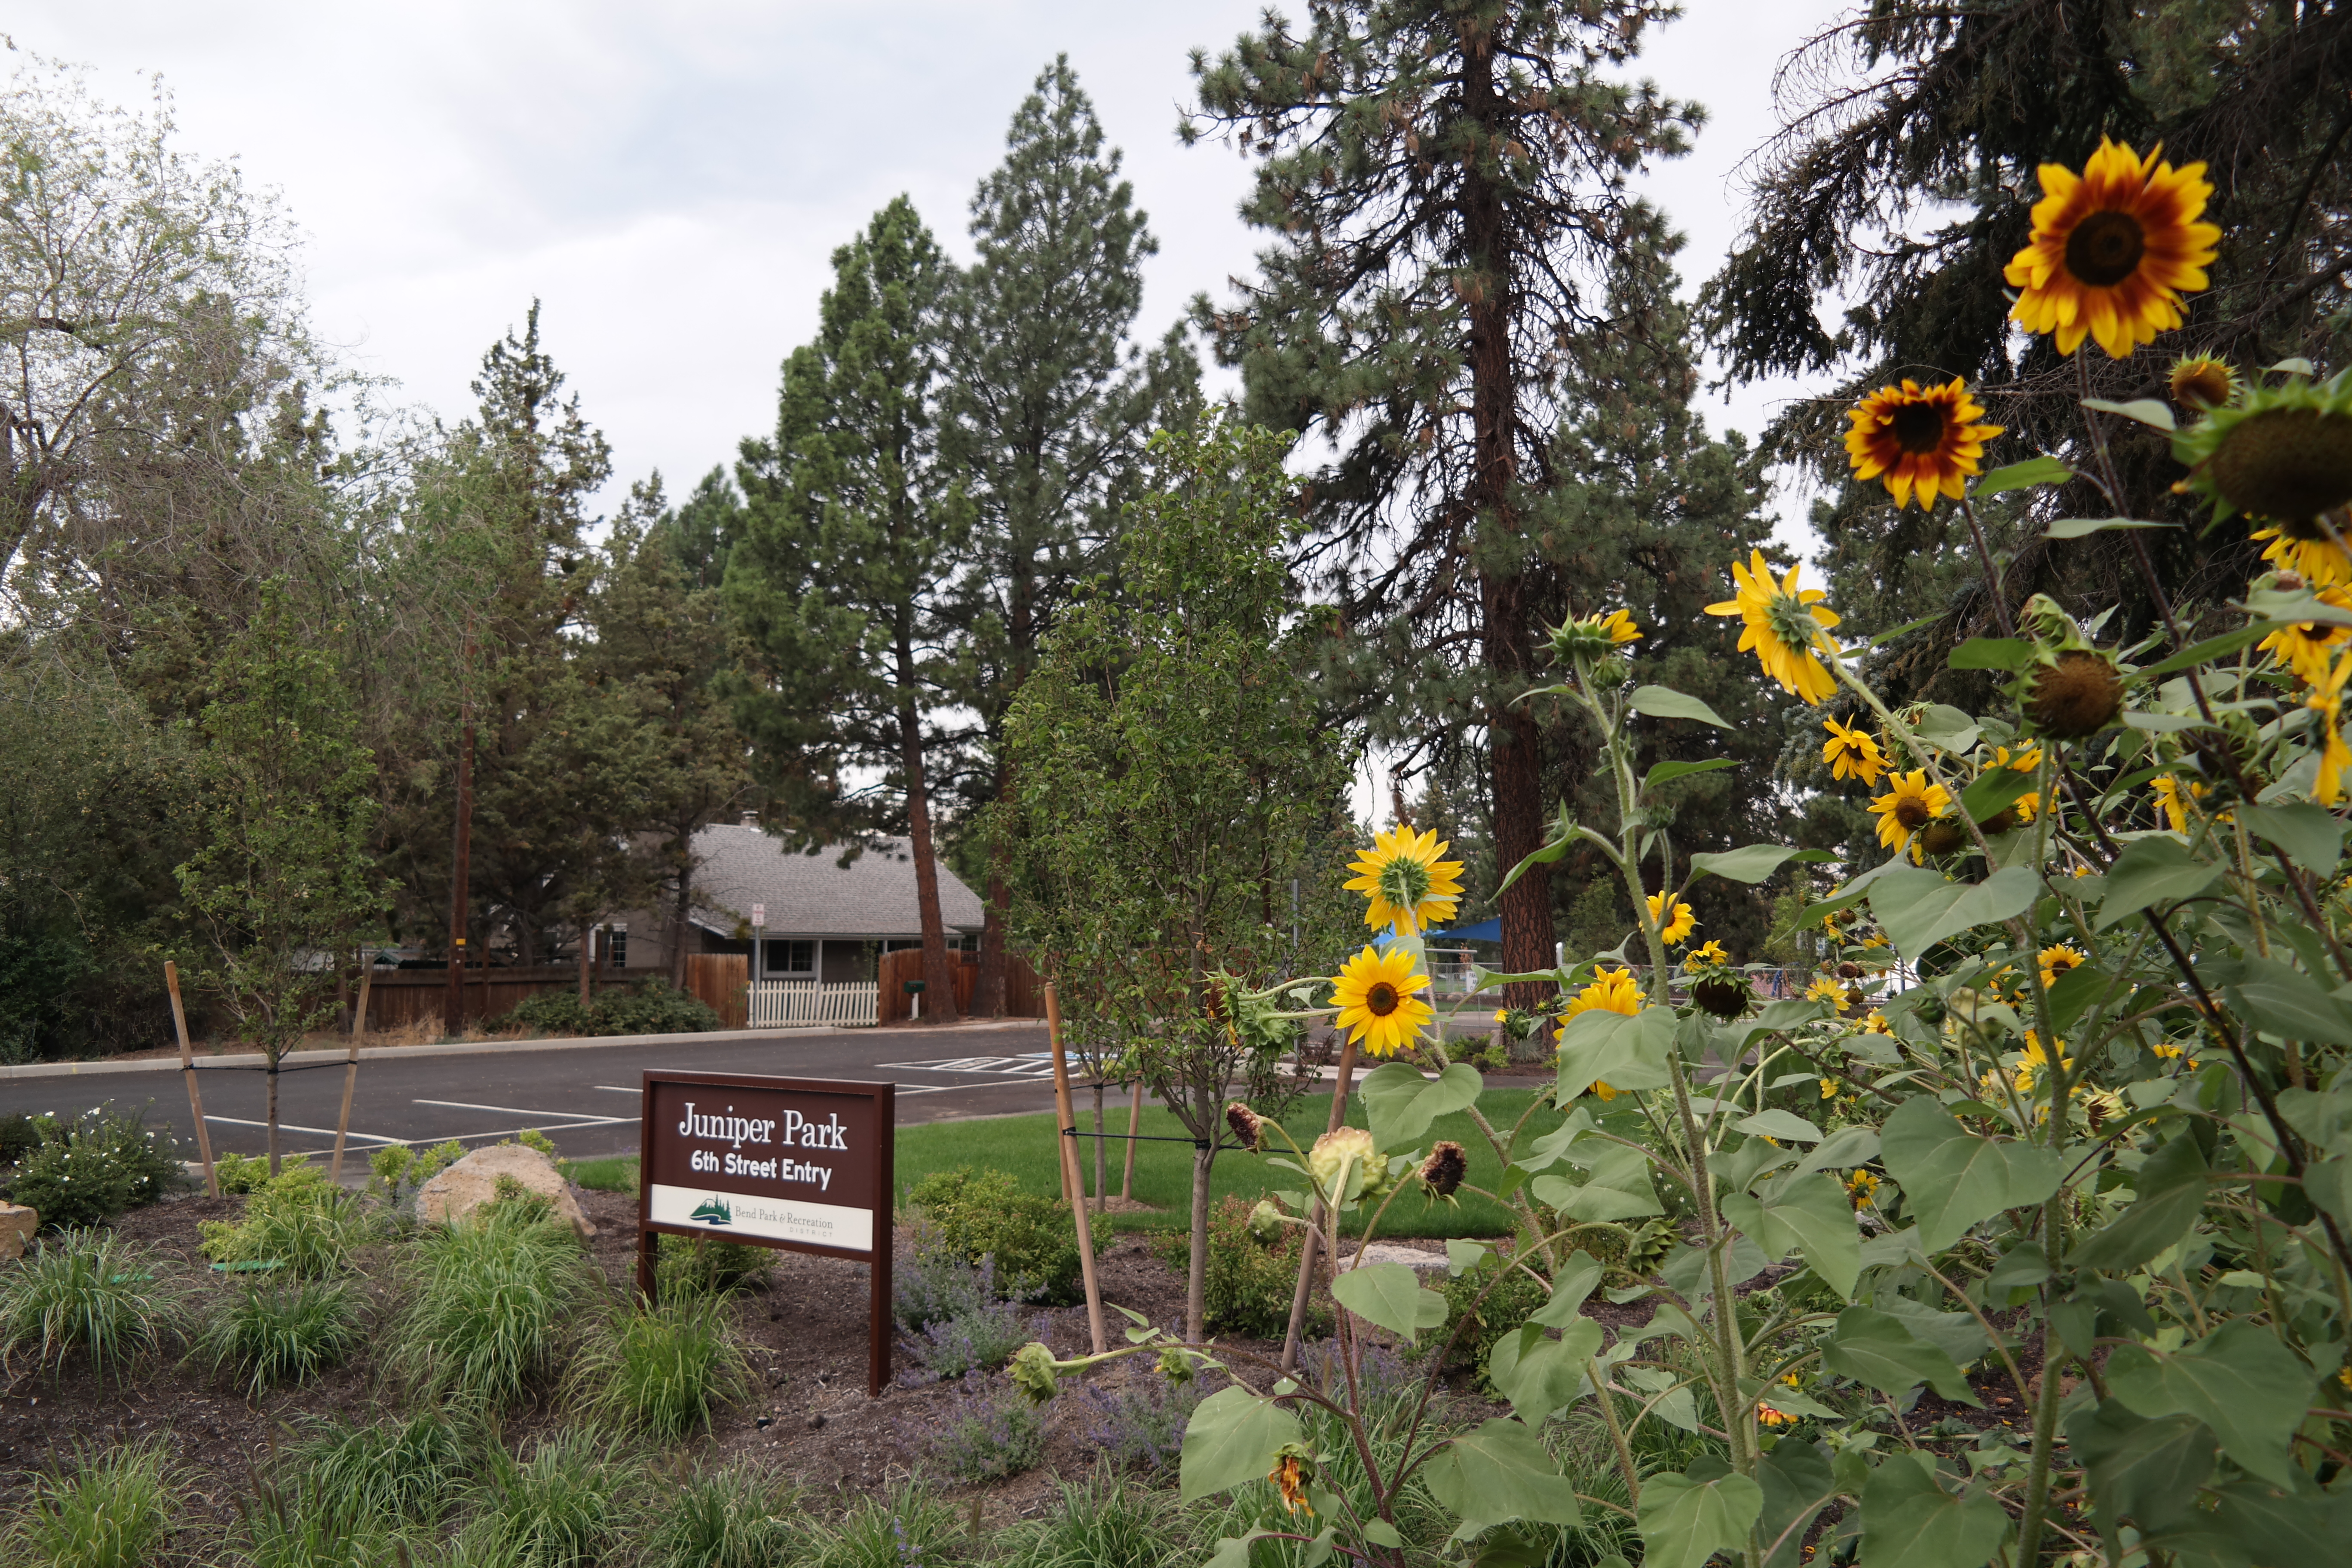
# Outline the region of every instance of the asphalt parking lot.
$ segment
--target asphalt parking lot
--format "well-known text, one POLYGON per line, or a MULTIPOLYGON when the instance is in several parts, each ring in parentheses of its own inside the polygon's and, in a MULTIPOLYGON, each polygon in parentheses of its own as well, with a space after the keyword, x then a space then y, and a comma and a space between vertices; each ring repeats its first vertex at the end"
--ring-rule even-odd
MULTIPOLYGON (((1042 1021, 928 1027, 769 1030, 620 1042, 574 1040, 397 1048, 362 1062, 353 1096, 349 1149, 359 1157, 387 1143, 479 1145, 537 1129, 575 1159, 635 1151, 640 1141, 639 1074, 658 1068, 895 1083, 898 1124, 1052 1109, 1052 1080, 1042 1021)), ((18 1068, 0 1078, 0 1112, 80 1113, 100 1105, 145 1110, 151 1125, 169 1128, 194 1153, 186 1089, 176 1061, 74 1064, 73 1070, 18 1068)), ((312 1052, 279 1076, 281 1146, 287 1153, 331 1151, 346 1075, 340 1058, 320 1063, 312 1052)), ((257 1069, 200 1061, 197 1077, 214 1152, 266 1151, 266 1075, 257 1069)))

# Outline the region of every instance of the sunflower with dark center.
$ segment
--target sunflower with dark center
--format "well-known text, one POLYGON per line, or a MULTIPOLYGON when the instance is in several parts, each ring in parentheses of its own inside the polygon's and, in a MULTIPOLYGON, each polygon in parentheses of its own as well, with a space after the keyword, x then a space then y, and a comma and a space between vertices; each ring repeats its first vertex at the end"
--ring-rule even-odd
POLYGON ((2178 169, 2159 160, 2160 147, 2141 157, 2128 146, 2105 139, 2079 175, 2060 164, 2042 164, 2037 172, 2044 195, 2032 208, 2030 241, 2006 266, 2005 281, 2021 289, 2011 316, 2034 334, 2053 333, 2061 354, 2073 354, 2088 335, 2112 358, 2121 359, 2181 321, 2180 296, 2208 287, 2205 267, 2214 258, 2221 230, 2199 220, 2213 190, 2200 162, 2178 169))
POLYGON ((1388 1057, 1413 1041, 1434 1016, 1431 1005, 1414 994, 1428 985, 1427 975, 1416 972, 1412 954, 1400 944, 1384 953, 1369 945, 1347 962, 1334 980, 1333 1005, 1338 1008, 1336 1023, 1370 1056, 1388 1057))
POLYGON ((1692 984, 1690 994, 1694 1004, 1709 1016, 1727 1022, 1738 1018, 1751 1003, 1752 994, 1745 977, 1735 972, 1725 970, 1711 970, 1692 984))
POLYGON ((1850 465, 1857 480, 1881 479, 1898 508, 1908 505, 1915 495, 1922 510, 1931 510, 1940 495, 1958 500, 1964 497, 1966 478, 1979 473, 1984 443, 2004 428, 1981 422, 1985 412, 1957 377, 1949 383, 1923 389, 1913 380, 1878 389, 1848 413, 1851 426, 1844 439, 1850 465))
POLYGON ((2168 390, 2174 402, 2202 412, 2224 406, 2236 400, 2241 385, 2236 371, 2226 362, 2207 353, 2178 358, 2168 374, 2168 390))
POLYGON ((1833 779, 1856 778, 1867 787, 1874 787, 1887 763, 1875 737, 1858 728, 1847 726, 1832 716, 1822 721, 1830 737, 1822 748, 1822 762, 1832 767, 1833 779))
POLYGON ((2038 667, 2027 681, 2024 706, 2040 734, 2062 740, 2084 739, 2115 721, 2122 710, 2123 681, 2113 661, 2094 650, 2070 647, 2056 654, 2054 662, 2038 667))
POLYGON ((2275 525, 2253 537, 2273 540, 2263 557, 2323 584, 2346 581, 2341 536, 2352 521, 2344 512, 2352 506, 2352 370, 2316 384, 2297 375, 2280 386, 2253 388, 2235 405, 2216 408, 2196 426, 2174 437, 2173 454, 2191 473, 2177 489, 2210 498, 2217 521, 2241 511, 2275 525))
POLYGON ((2058 977, 2087 962, 2087 955, 2071 943, 2059 943, 2042 949, 2037 955, 2041 982, 2045 989, 2056 984, 2058 977))
POLYGON ((1839 625, 1841 617, 1818 602, 1827 597, 1823 591, 1799 587, 1801 567, 1791 566, 1783 580, 1777 580, 1760 550, 1752 550, 1749 563, 1733 563, 1734 599, 1705 606, 1707 615, 1742 616, 1744 627, 1738 649, 1756 653, 1764 670, 1785 689, 1815 706, 1834 689, 1834 679, 1815 654, 1827 630, 1839 625))
POLYGON ((1891 850, 1903 850, 1912 837, 1950 808, 1949 795, 1941 785, 1931 783, 1924 768, 1906 774, 1890 774, 1888 794, 1871 799, 1870 810, 1878 816, 1877 834, 1881 844, 1891 850))
POLYGON ((2271 654, 2273 660, 2307 683, 2322 679, 2336 652, 2352 641, 2352 592, 2341 587, 2326 587, 2315 595, 2321 603, 2346 613, 2347 621, 2318 620, 2290 625, 2270 634, 2256 644, 2259 650, 2271 654))
POLYGON ((1263 1151, 1265 1120, 1243 1102, 1236 1100, 1229 1103, 1226 1109, 1226 1120, 1234 1135, 1238 1146, 1244 1152, 1257 1153, 1263 1151))

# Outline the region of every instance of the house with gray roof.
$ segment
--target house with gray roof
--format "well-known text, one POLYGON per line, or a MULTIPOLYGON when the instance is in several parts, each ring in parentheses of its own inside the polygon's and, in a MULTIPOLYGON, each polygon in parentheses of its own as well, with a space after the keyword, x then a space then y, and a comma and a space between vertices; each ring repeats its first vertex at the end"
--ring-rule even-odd
MULTIPOLYGON (((692 846, 699 864, 691 884, 688 952, 748 954, 752 980, 819 980, 830 984, 874 981, 879 953, 921 944, 913 857, 905 838, 877 838, 845 866, 839 845, 812 854, 793 850, 752 821, 703 827, 692 846), (762 919, 754 952, 754 915, 762 919)), ((937 868, 942 920, 950 949, 975 950, 984 915, 981 898, 943 864, 937 868)), ((627 962, 631 967, 663 967, 670 961, 667 913, 649 910, 629 916, 625 928, 631 933, 627 962)))

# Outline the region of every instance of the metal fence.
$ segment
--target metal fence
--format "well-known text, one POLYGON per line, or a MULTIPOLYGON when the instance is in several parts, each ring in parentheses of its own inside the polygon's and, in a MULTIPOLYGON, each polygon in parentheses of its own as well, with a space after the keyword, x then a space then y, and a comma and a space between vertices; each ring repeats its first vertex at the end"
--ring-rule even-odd
POLYGON ((875 1026, 877 1021, 879 985, 875 982, 826 983, 767 981, 751 984, 748 989, 748 1026, 752 1028, 832 1026, 875 1026))

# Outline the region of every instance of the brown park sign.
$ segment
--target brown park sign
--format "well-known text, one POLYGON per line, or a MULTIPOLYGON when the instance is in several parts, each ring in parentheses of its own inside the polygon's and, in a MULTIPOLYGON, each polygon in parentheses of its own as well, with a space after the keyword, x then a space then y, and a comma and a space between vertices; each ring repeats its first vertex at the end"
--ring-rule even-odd
POLYGON ((654 1237, 661 1233, 710 1237, 866 1262, 871 1274, 869 1394, 878 1394, 889 1375, 895 1085, 891 1084, 651 1069, 643 1073, 638 1284, 649 1300, 655 1292, 654 1237))

